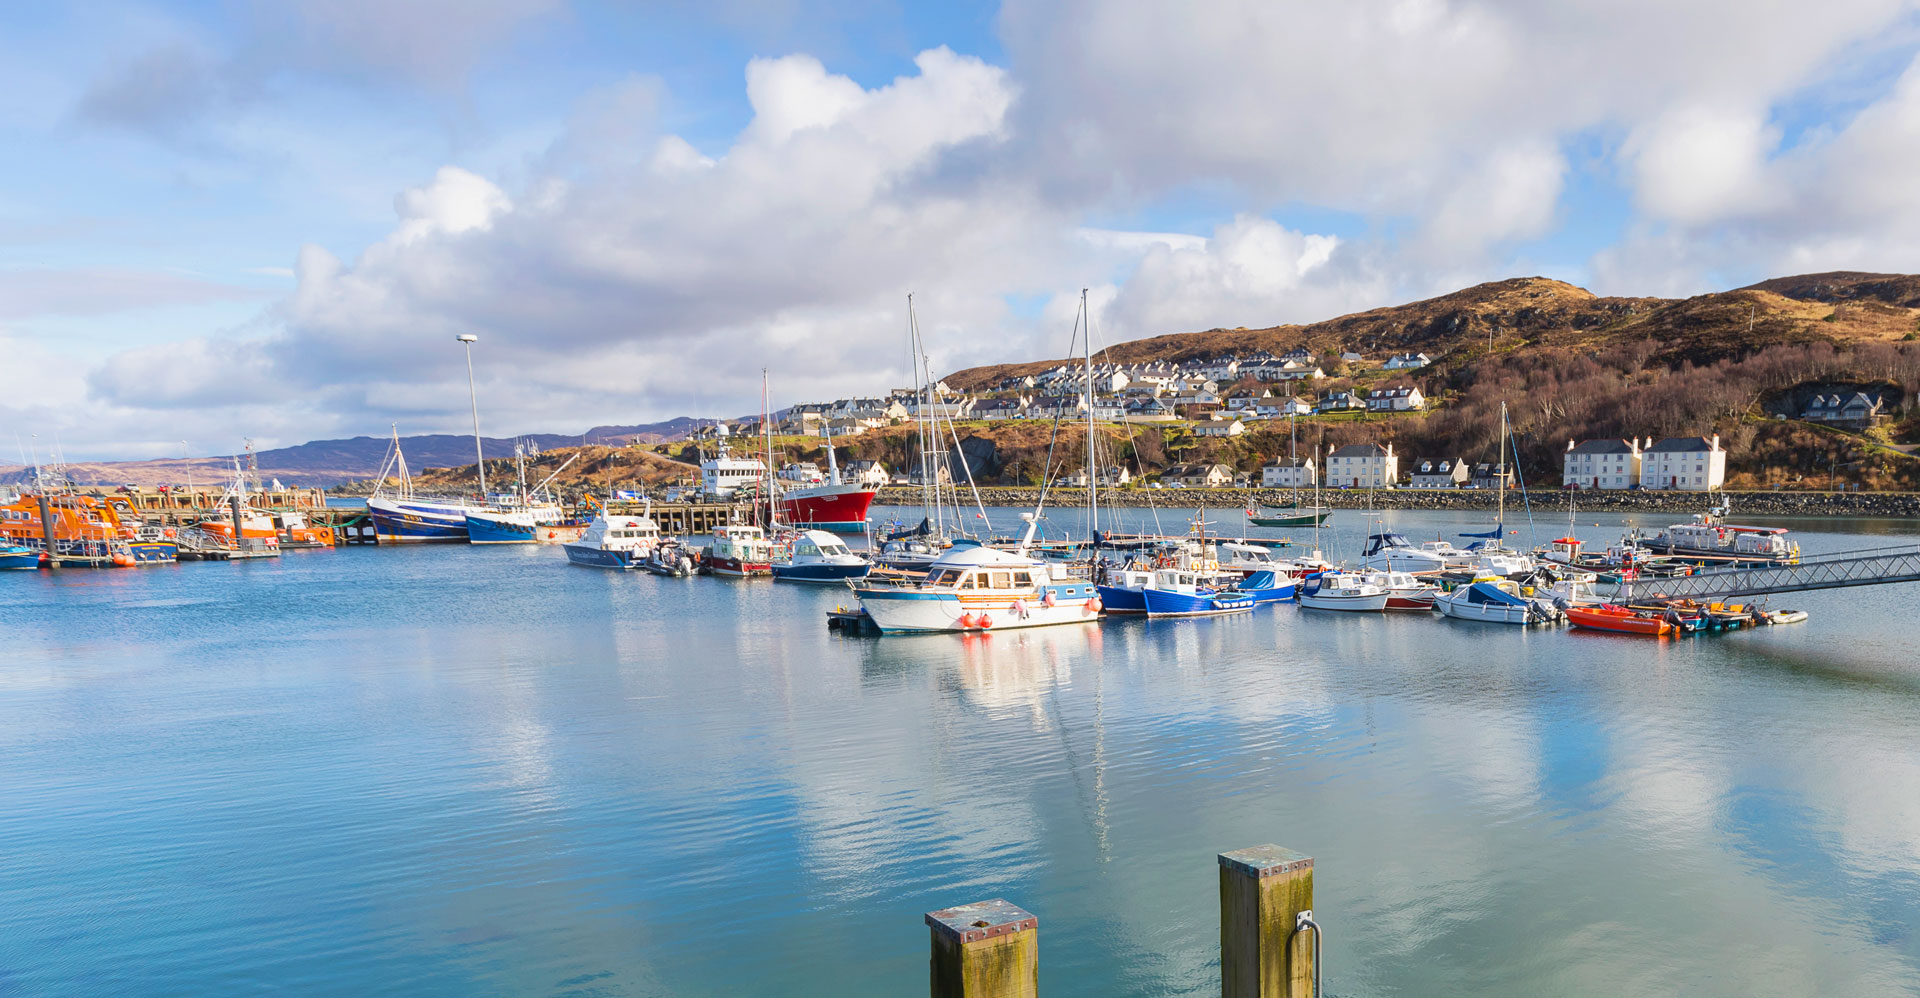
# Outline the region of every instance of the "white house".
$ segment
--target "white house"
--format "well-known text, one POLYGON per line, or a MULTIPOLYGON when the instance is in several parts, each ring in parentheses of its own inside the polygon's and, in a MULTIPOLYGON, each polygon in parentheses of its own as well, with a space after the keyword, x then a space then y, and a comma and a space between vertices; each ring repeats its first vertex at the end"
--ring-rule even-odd
POLYGON ((1325 377, 1324 370, 1317 365, 1309 363, 1299 363, 1290 361, 1283 364, 1280 369, 1276 372, 1277 376, 1274 380, 1283 381, 1320 379, 1325 377))
POLYGON ((1409 483, 1412 488, 1440 489, 1457 488, 1467 483, 1470 478, 1470 469, 1467 463, 1457 458, 1424 458, 1411 461, 1409 468, 1409 483))
POLYGON ((1170 404, 1157 398, 1143 398, 1129 401, 1125 406, 1124 419, 1130 422, 1161 422, 1174 420, 1176 416, 1170 404))
POLYGON ((1576 443, 1570 440, 1564 460, 1562 484, 1588 489, 1625 489, 1641 482, 1643 457, 1640 442, 1636 439, 1594 439, 1576 443))
POLYGON ((1168 469, 1162 476, 1164 480, 1181 484, 1190 487, 1216 488, 1230 486, 1235 478, 1232 469, 1222 464, 1195 464, 1191 465, 1176 465, 1168 469))
POLYGON ((1245 430, 1244 421, 1237 419, 1215 420, 1197 423, 1193 429, 1194 436, 1202 437, 1233 437, 1242 435, 1245 430))
POLYGON ((1416 387, 1408 386, 1390 386, 1369 391, 1366 406, 1369 411, 1410 411, 1423 409, 1425 399, 1416 387))
POLYGON ((1423 353, 1406 353, 1393 356, 1387 360, 1383 366, 1387 370, 1401 370, 1416 369, 1426 366, 1431 363, 1431 358, 1423 353))
POLYGON ((1692 437, 1666 438, 1643 450, 1640 481, 1645 488, 1705 491, 1721 487, 1724 483, 1726 471, 1726 455, 1716 434, 1712 438, 1692 437))
POLYGON ((1316 465, 1313 458, 1309 457, 1299 461, 1290 461, 1277 458, 1261 468, 1261 486, 1269 488, 1296 488, 1311 487, 1316 481, 1316 465))
POLYGON ((1380 487, 1392 487, 1398 480, 1398 458, 1394 455, 1391 443, 1384 447, 1375 443, 1349 445, 1333 451, 1329 457, 1326 472, 1327 484, 1334 486, 1349 486, 1357 488, 1380 487))
POLYGON ((1315 407, 1316 412, 1323 413, 1363 410, 1367 408, 1367 401, 1354 391, 1333 393, 1319 400, 1315 407))
POLYGON ((847 463, 845 474, 851 482, 873 488, 884 488, 891 483, 891 477, 884 465, 877 461, 869 460, 857 460, 847 463))

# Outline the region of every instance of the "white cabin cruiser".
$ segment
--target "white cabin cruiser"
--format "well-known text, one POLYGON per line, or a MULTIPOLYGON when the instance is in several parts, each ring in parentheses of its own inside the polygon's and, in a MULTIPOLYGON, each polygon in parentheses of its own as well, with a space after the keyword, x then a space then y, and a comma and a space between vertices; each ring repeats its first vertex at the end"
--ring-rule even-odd
POLYGON ((578 542, 563 544, 569 563, 577 565, 615 569, 640 569, 662 540, 657 523, 649 516, 608 515, 603 512, 593 520, 578 542))
POLYGON ((979 631, 1096 621, 1103 610, 1095 587, 1091 581, 1055 581, 1046 563, 1026 555, 964 542, 946 550, 930 565, 923 579, 892 584, 866 584, 853 587, 856 596, 881 633, 979 631))
MULTIPOLYGON (((1363 554, 1362 567, 1392 572, 1427 572, 1442 571, 1460 564, 1460 552, 1454 551, 1456 557, 1451 559, 1431 547, 1416 547, 1403 536, 1397 533, 1387 531, 1369 535, 1363 554)), ((1452 545, 1437 541, 1451 551, 1452 545)))
POLYGON ((1298 592, 1298 601, 1303 608, 1313 609, 1370 612, 1385 611, 1390 594, 1388 590, 1369 581, 1361 575, 1329 572, 1322 575, 1316 580, 1303 584, 1298 592))

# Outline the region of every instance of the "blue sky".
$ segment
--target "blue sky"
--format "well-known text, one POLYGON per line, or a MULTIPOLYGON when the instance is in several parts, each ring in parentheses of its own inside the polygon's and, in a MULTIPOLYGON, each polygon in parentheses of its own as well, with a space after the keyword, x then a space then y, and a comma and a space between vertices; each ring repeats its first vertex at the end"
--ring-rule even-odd
POLYGON ((1134 0, 946 4, 761 2, 627 4, 544 0, 229 2, 22 6, 0 36, 0 343, 26 387, 0 404, 8 430, 61 437, 73 459, 229 451, 243 435, 272 445, 328 436, 459 429, 466 385, 451 333, 475 331, 488 426, 546 431, 756 408, 762 363, 782 404, 898 382, 905 292, 916 291, 939 367, 1058 353, 1079 287, 1092 287, 1101 335, 1115 339, 1214 326, 1308 321, 1517 274, 1547 274, 1608 294, 1690 294, 1813 269, 1920 270, 1920 200, 1907 178, 1920 146, 1919 33, 1910 3, 1664 3, 1372 0, 1330 5, 1221 0, 1173 7, 1134 0))

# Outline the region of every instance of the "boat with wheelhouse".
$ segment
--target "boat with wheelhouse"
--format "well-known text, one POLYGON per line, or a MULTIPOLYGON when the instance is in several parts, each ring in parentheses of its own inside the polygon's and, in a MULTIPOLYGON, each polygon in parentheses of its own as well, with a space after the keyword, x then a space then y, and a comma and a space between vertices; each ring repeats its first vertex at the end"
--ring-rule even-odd
POLYGON ((579 540, 562 545, 569 563, 589 567, 623 570, 640 569, 662 540, 658 524, 649 516, 608 515, 603 512, 593 520, 579 540))
POLYGON ((1052 567, 1040 560, 1021 554, 969 543, 959 543, 942 554, 920 579, 889 583, 868 582, 854 588, 855 595, 881 633, 983 631, 1085 622, 1099 619, 1103 607, 1095 585, 1089 580, 1054 577, 1052 567))
POLYGON ((804 530, 783 535, 775 540, 770 570, 776 580, 793 582, 832 583, 865 578, 872 569, 871 563, 851 550, 841 538, 824 530, 804 530))

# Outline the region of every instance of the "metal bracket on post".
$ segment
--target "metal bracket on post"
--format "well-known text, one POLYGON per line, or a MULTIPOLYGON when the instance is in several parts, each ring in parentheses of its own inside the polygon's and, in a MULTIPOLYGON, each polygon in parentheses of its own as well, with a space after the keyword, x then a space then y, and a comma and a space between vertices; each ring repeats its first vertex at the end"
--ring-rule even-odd
POLYGON ((1312 990, 1311 998, 1321 998, 1321 945, 1323 934, 1321 928, 1314 919, 1313 912, 1310 908, 1298 912, 1296 919, 1295 933, 1308 929, 1313 931, 1312 990))

